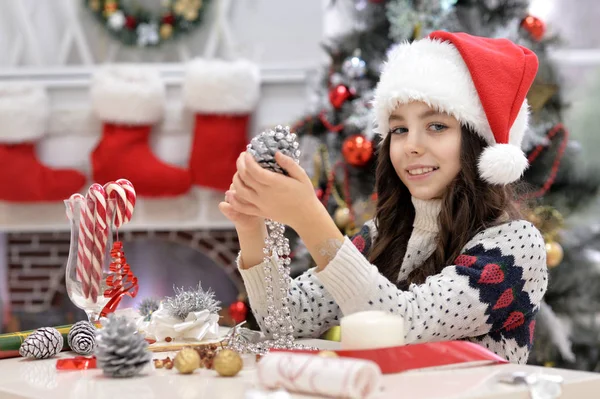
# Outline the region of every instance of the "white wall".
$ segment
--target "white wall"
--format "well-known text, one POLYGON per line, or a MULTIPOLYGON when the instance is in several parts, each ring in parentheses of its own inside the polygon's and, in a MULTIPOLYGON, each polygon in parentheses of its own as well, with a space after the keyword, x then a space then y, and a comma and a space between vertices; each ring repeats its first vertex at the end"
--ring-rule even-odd
MULTIPOLYGON (((225 3, 232 3, 228 15, 228 26, 233 34, 235 55, 248 57, 264 65, 310 65, 322 54, 318 44, 322 36, 322 1, 262 0, 211 0, 203 19, 202 26, 188 36, 173 44, 166 45, 159 50, 139 50, 135 48, 119 46, 82 5, 82 0, 0 0, 0 68, 14 66, 58 66, 62 64, 61 55, 65 47, 71 50, 65 58, 68 64, 81 64, 88 52, 95 64, 107 61, 141 61, 166 63, 180 61, 182 52, 191 57, 203 54, 206 44, 218 19, 219 6, 225 3), (76 39, 68 45, 71 36, 76 39)), ((150 7, 157 7, 161 0, 145 0, 141 2, 150 7)))

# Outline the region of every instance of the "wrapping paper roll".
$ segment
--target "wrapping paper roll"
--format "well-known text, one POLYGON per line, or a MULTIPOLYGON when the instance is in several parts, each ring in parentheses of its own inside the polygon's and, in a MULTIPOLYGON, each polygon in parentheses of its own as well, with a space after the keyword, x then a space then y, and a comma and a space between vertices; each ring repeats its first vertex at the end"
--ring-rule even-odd
POLYGON ((271 389, 283 388, 291 392, 302 393, 337 398, 367 398, 379 391, 381 384, 381 370, 374 362, 354 359, 324 357, 304 354, 280 352, 271 352, 261 359, 257 365, 258 375, 260 384, 266 388, 271 389))

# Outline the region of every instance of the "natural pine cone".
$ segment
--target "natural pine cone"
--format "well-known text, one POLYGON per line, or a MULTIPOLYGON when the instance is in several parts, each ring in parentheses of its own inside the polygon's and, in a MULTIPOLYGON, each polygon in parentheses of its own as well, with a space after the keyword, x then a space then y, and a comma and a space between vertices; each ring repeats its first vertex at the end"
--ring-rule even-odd
POLYGON ((275 153, 279 151, 297 161, 299 160, 300 155, 299 144, 295 133, 290 133, 290 127, 277 126, 274 130, 269 130, 260 134, 252 139, 250 144, 247 147, 247 151, 252 154, 258 163, 264 168, 279 173, 288 174, 275 162, 275 153))
POLYGON ((103 369, 104 374, 111 377, 130 377, 139 374, 144 367, 150 362, 152 355, 147 349, 148 345, 143 336, 138 333, 135 324, 122 317, 118 317, 111 313, 101 329, 99 331, 97 337, 97 343, 96 356, 99 368, 103 369))
POLYGON ((96 346, 96 329, 92 324, 87 321, 79 321, 72 326, 68 334, 68 344, 72 351, 80 355, 86 356, 92 354, 96 346))

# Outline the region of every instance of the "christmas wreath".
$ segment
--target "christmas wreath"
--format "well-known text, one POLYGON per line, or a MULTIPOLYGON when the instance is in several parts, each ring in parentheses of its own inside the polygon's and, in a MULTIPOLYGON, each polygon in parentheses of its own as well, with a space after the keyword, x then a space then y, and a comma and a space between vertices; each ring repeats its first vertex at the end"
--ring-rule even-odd
POLYGON ((150 47, 155 47, 189 33, 199 26, 209 0, 162 0, 161 12, 157 15, 143 8, 138 1, 106 0, 84 0, 84 7, 88 8, 109 32, 114 37, 122 43, 129 46, 150 47))

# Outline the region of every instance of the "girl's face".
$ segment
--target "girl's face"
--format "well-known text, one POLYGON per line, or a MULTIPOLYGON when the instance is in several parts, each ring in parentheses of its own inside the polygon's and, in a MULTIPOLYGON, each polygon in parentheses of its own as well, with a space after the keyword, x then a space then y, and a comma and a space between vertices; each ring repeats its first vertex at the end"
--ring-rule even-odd
POLYGON ((401 180, 407 187, 413 197, 424 200, 441 198, 446 189, 460 171, 461 137, 461 125, 454 117, 439 112, 422 102, 412 102, 399 105, 389 117, 390 135, 390 158, 396 172, 401 180))

